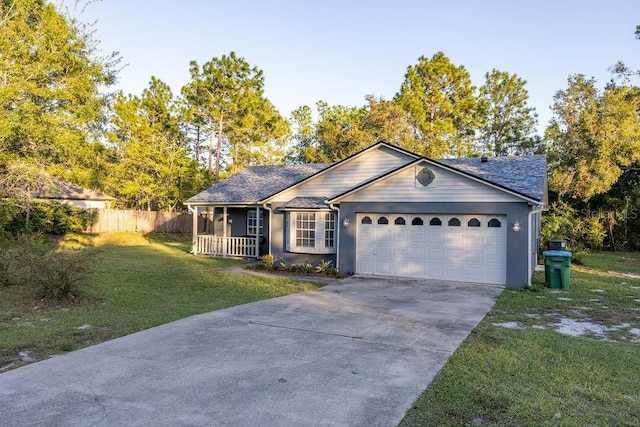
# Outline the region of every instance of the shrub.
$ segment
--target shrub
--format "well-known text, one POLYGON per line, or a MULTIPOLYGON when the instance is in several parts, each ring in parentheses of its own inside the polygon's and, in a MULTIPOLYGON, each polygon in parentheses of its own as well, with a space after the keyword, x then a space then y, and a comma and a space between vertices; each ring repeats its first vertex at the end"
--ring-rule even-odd
POLYGON ((62 250, 48 253, 38 259, 40 265, 36 268, 29 269, 28 279, 31 286, 34 286, 38 296, 42 298, 59 300, 66 299, 70 299, 78 295, 79 291, 79 286, 86 278, 86 274, 88 265, 86 253, 80 250, 62 250))
POLYGON ((11 209, 7 208, 3 209, 1 221, 5 230, 15 235, 21 233, 28 232, 32 232, 56 235, 63 235, 68 232, 81 232, 96 221, 98 216, 98 211, 94 209, 84 209, 57 202, 38 202, 33 204, 31 211, 28 229, 26 227, 26 212, 23 210, 11 209))
POLYGON ((598 218, 586 216, 580 216, 578 211, 563 201, 559 201, 550 205, 549 211, 542 216, 542 223, 540 249, 545 251, 549 240, 558 239, 564 239, 568 241, 568 250, 572 251, 574 255, 573 260, 578 262, 587 249, 601 249, 606 233, 606 229, 598 218))
POLYGON ((79 286, 84 279, 88 266, 87 252, 79 250, 55 250, 56 248, 48 239, 41 235, 20 235, 12 239, 7 239, 5 249, 0 254, 0 282, 4 285, 23 286, 32 288, 37 298, 54 299, 60 300, 72 298, 78 294, 79 286))
POLYGON ((317 273, 328 274, 332 266, 332 261, 328 260, 330 261, 321 261, 321 263, 315 268, 315 272, 317 273))
POLYGON ((265 267, 268 269, 274 269, 275 260, 274 255, 270 253, 265 255, 264 254, 261 258, 262 263, 263 262, 265 267))

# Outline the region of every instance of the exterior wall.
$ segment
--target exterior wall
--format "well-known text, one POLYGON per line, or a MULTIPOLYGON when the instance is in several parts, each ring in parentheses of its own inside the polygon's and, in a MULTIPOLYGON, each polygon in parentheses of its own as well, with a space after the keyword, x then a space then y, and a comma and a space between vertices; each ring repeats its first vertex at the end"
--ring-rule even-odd
POLYGON ((356 243, 357 225, 355 219, 357 213, 398 213, 421 214, 425 213, 442 214, 466 214, 507 215, 507 264, 506 281, 507 287, 520 288, 526 286, 528 279, 529 266, 528 261, 528 213, 530 209, 528 203, 524 202, 516 203, 498 203, 488 202, 480 203, 476 202, 472 203, 422 203, 364 202, 362 203, 341 203, 340 209, 341 213, 339 220, 339 262, 338 266, 341 272, 346 273, 354 272, 356 264, 356 243), (511 227, 516 219, 520 222, 521 228, 519 232, 514 232, 511 227), (352 221, 346 228, 341 225, 346 216, 352 221))
POLYGON ((297 197, 327 197, 339 194, 365 181, 409 163, 416 159, 402 153, 382 146, 352 159, 300 185, 277 196, 273 201, 280 202, 285 202, 297 197))
POLYGON ((336 265, 336 254, 309 254, 288 252, 286 249, 286 241, 287 235, 285 215, 285 211, 278 209, 279 205, 273 204, 272 209, 273 213, 272 217, 271 236, 271 252, 276 259, 282 257, 288 264, 307 262, 317 265, 323 261, 331 260, 334 266, 336 265))
POLYGON ((522 200, 522 199, 474 180, 449 171, 442 168, 429 165, 411 167, 370 186, 362 189, 342 199, 341 202, 375 202, 380 200, 400 202, 512 202, 522 200), (435 173, 434 181, 426 187, 419 183, 416 178, 416 174, 425 167, 435 173))
MULTIPOLYGON (((227 237, 240 237, 249 236, 247 232, 247 212, 251 210, 255 211, 255 207, 251 207, 247 208, 227 208, 228 219, 232 219, 232 224, 227 224, 227 237)), ((260 245, 260 255, 268 254, 268 236, 269 222, 268 213, 262 208, 260 208, 261 218, 261 222, 263 225, 263 234, 264 238, 260 245)), ((222 218, 223 208, 216 209, 216 234, 220 236, 223 234, 222 221, 217 221, 222 218)))

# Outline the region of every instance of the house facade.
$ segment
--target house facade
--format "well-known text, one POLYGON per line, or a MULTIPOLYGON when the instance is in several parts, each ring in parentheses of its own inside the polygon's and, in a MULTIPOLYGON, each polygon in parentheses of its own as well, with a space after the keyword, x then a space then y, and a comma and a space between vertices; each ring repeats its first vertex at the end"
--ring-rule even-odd
POLYGON ((529 284, 537 256, 541 212, 546 200, 546 160, 544 156, 527 156, 431 160, 383 142, 379 143, 335 164, 315 164, 250 167, 188 200, 187 204, 194 215, 194 253, 215 256, 233 256, 256 257, 269 253, 290 263, 331 261, 344 273, 472 282, 521 287, 529 284), (198 216, 207 216, 204 228, 198 229, 198 216))

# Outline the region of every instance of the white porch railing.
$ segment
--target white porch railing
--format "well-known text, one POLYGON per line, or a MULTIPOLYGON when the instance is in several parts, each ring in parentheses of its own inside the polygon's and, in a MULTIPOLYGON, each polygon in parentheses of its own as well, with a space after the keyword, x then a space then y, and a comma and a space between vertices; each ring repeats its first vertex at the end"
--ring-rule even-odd
POLYGON ((198 235, 196 241, 196 249, 195 253, 210 256, 219 256, 248 257, 257 258, 256 237, 225 237, 209 235, 198 235))

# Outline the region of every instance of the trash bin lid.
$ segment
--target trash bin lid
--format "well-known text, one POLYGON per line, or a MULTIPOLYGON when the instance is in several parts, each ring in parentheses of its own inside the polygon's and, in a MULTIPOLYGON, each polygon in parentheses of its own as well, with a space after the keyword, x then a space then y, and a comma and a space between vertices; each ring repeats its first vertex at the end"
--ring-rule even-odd
POLYGON ((543 252, 543 256, 548 257, 568 257, 568 258, 572 257, 572 253, 568 251, 550 250, 543 252))

